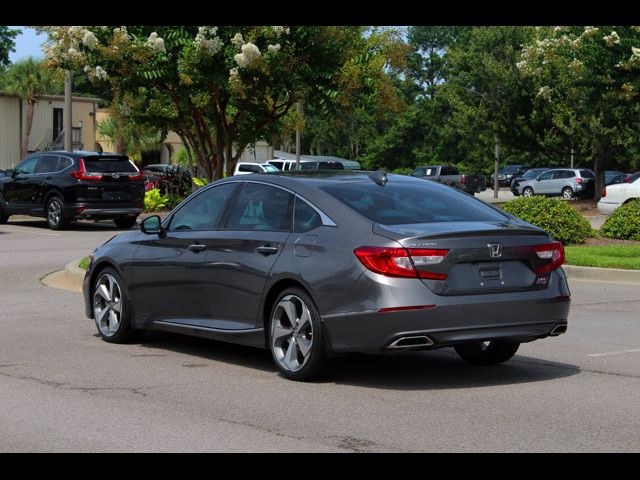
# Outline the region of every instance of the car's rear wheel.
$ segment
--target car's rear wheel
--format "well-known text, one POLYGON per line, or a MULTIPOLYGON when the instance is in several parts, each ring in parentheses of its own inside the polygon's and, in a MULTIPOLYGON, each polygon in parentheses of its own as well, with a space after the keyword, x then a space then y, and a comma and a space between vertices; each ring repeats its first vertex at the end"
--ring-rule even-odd
POLYGON ((8 221, 9 217, 1 208, 0 210, 0 224, 6 224, 8 221))
POLYGON ((299 381, 308 381, 319 377, 326 373, 328 366, 319 314, 310 296, 300 288, 288 288, 278 296, 271 310, 268 328, 268 339, 270 350, 279 372, 288 379, 299 381))
POLYGON ((503 363, 514 356, 518 349, 520 344, 516 342, 489 341, 487 342, 481 342, 461 344, 454 347, 457 353, 466 363, 484 365, 503 363))
POLYGON ((103 340, 112 343, 125 343, 137 340, 141 337, 142 331, 132 329, 131 316, 127 306, 127 294, 122 279, 115 269, 108 267, 101 271, 95 280, 92 291, 93 312, 98 332, 103 340))
POLYGON ((115 219, 114 218, 114 223, 115 223, 117 227, 122 228, 128 229, 132 227, 136 224, 137 218, 136 216, 123 216, 115 219))
POLYGON ((562 190, 562 197, 565 199, 570 199, 574 197, 574 190, 570 187, 564 187, 562 190))
POLYGON ((66 214, 64 201, 61 197, 54 195, 47 200, 47 223, 49 227, 54 230, 61 230, 66 228, 70 225, 70 220, 66 214))
POLYGON ((522 195, 525 197, 529 197, 533 196, 534 192, 532 188, 530 187, 524 187, 522 195))

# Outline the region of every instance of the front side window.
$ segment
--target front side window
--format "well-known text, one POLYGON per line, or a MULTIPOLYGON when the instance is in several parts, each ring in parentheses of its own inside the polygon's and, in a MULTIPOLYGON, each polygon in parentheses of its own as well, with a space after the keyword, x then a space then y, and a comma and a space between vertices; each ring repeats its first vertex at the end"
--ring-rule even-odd
POLYGON ((389 182, 383 187, 372 182, 340 185, 328 185, 321 188, 347 206, 374 222, 389 225, 412 224, 443 222, 478 221, 506 221, 508 217, 480 201, 449 188, 444 189, 430 182, 389 182))
POLYGON ((216 230, 222 214, 230 197, 237 185, 236 183, 226 183, 215 187, 212 187, 195 196, 187 203, 180 208, 173 216, 171 220, 169 229, 172 231, 189 230, 216 230))
POLYGON ((538 178, 538 180, 543 181, 552 179, 555 173, 556 172, 551 171, 543 174, 538 178))
POLYGON ((411 173, 412 176, 418 176, 416 177, 424 176, 425 172, 425 169, 423 168, 418 168, 411 173))
POLYGON ((238 195, 230 212, 225 228, 227 230, 287 231, 291 230, 293 195, 279 188, 257 183, 247 183, 242 192, 238 195))
POLYGON ((15 170, 16 174, 33 174, 35 170, 38 160, 42 157, 32 157, 27 159, 26 159, 17 166, 15 170))

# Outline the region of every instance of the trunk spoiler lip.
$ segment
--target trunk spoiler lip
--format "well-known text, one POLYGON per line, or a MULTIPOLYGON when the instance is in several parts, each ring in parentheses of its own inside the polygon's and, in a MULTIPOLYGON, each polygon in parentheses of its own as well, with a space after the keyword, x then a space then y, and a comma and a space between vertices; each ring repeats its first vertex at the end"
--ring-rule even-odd
POLYGON ((541 229, 525 222, 518 223, 508 222, 439 222, 419 224, 397 225, 386 225, 377 223, 373 223, 373 233, 379 235, 396 240, 406 239, 410 237, 429 238, 435 239, 446 238, 488 236, 494 236, 502 234, 513 235, 529 235, 550 237, 548 233, 541 229))

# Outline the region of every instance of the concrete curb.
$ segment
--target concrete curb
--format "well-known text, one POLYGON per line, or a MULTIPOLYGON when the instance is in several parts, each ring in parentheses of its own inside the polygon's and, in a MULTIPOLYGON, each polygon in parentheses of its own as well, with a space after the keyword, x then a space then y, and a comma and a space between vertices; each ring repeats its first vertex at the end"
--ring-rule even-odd
POLYGON ((570 280, 574 279, 618 283, 624 283, 640 285, 640 270, 634 270, 607 268, 589 267, 570 265, 564 265, 562 267, 570 280))
POLYGON ((82 286, 86 271, 78 266, 82 259, 75 260, 65 265, 64 269, 57 271, 47 275, 41 279, 41 283, 50 287, 76 292, 82 292, 82 286))

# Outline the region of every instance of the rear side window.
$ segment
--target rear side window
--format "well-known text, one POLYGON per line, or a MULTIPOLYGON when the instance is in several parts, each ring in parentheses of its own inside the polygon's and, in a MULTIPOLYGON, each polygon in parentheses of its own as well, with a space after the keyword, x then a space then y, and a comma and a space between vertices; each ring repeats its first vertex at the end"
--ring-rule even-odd
POLYGON ((89 173, 137 173, 136 167, 133 164, 127 157, 85 157, 84 160, 85 170, 89 173))
POLYGON ((320 216, 316 210, 303 200, 297 198, 295 199, 294 222, 294 232, 306 232, 314 229, 322 225, 322 221, 320 216))
POLYGON ((254 165, 240 165, 239 167, 239 171, 242 172, 262 173, 262 169, 258 166, 254 165))
POLYGON ((279 170, 283 170, 283 162, 277 161, 270 161, 269 164, 274 166, 275 167, 279 170))
POLYGON ((242 192, 238 195, 230 212, 225 228, 227 230, 290 231, 292 221, 293 195, 279 188, 257 183, 247 183, 242 192))
POLYGON ((300 164, 300 170, 315 170, 318 168, 318 164, 315 162, 305 162, 300 164))
POLYGON ((61 171, 60 164, 61 157, 49 155, 39 157, 34 173, 51 173, 61 171))
POLYGON ((373 182, 338 185, 328 185, 321 188, 347 206, 374 222, 389 225, 429 223, 441 222, 482 221, 504 221, 508 217, 480 201, 452 189, 440 187, 429 182, 388 182, 383 188, 373 182))
POLYGON ((458 175, 458 171, 455 167, 451 167, 447 166, 446 167, 442 167, 441 174, 441 175, 445 176, 446 175, 458 175))
POLYGON ((576 176, 574 171, 557 171, 554 178, 559 179, 564 179, 573 178, 576 176))

